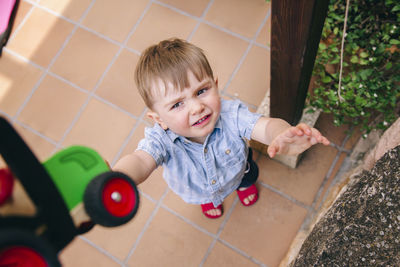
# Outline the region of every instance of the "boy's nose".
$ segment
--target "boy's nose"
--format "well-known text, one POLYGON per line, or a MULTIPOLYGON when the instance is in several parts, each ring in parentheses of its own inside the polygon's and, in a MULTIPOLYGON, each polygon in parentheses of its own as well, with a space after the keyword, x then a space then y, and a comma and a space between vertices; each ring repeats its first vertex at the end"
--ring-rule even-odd
POLYGON ((202 112, 204 108, 204 106, 201 102, 197 100, 193 100, 191 104, 191 113, 193 114, 197 114, 202 112))

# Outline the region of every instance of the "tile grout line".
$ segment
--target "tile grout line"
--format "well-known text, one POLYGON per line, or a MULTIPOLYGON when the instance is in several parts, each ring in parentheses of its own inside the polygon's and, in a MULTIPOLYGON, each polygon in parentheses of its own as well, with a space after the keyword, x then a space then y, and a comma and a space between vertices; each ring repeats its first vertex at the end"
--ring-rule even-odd
MULTIPOLYGON (((8 41, 9 42, 11 42, 20 30, 24 25, 33 12, 36 6, 37 5, 32 4, 29 0, 24 0, 32 5, 29 11, 25 15, 23 19, 16 29, 13 32, 8 41)), ((20 7, 19 5, 18 10, 20 7)), ((22 2, 18 3, 21 4, 21 3, 22 2)))
POLYGON ((255 263, 261 266, 265 266, 257 260, 251 256, 248 255, 243 251, 235 247, 226 241, 220 238, 220 236, 223 230, 233 211, 239 201, 237 197, 236 196, 231 207, 228 212, 227 212, 224 220, 219 227, 214 239, 210 245, 203 258, 200 264, 199 263, 199 267, 202 267, 210 254, 215 245, 218 241, 226 245, 239 254, 243 256, 254 263, 255 263))
POLYGON ((156 206, 149 217, 146 222, 131 248, 128 254, 123 262, 124 264, 128 264, 128 262, 132 256, 140 242, 144 234, 147 230, 150 224, 153 220, 158 211, 162 205, 162 202, 166 196, 169 191, 168 187, 167 187, 164 192, 160 199, 157 202, 156 206))
POLYGON ((108 257, 120 265, 122 265, 124 264, 121 260, 117 258, 105 249, 101 247, 89 239, 82 235, 77 236, 77 237, 85 242, 97 250, 104 255, 108 257))
POLYGON ((124 149, 125 149, 133 135, 136 133, 136 130, 139 126, 146 112, 146 108, 144 108, 139 118, 134 125, 130 131, 128 135, 120 147, 117 153, 114 157, 111 163, 110 163, 112 167, 114 166, 117 161, 120 157, 124 149))
MULTIPOLYGON (((138 126, 143 120, 143 118, 145 115, 147 108, 144 108, 136 123, 135 123, 130 132, 119 149, 117 153, 114 157, 112 161, 111 166, 115 166, 114 165, 126 147, 138 126)), ((138 26, 142 21, 145 15, 146 15, 152 4, 152 0, 150 0, 147 4, 138 20, 129 32, 123 43, 125 47, 128 41, 134 33, 136 30, 138 26)), ((124 47, 120 48, 123 49, 123 48, 124 47)))
POLYGON ((214 0, 210 0, 202 14, 198 20, 198 21, 191 33, 189 35, 187 39, 187 41, 191 41, 194 35, 197 31, 201 24, 204 19, 204 18, 213 4, 214 2, 214 0))
MULTIPOLYGON (((138 24, 140 23, 144 15, 147 11, 151 4, 151 0, 143 12, 141 16, 132 28, 121 45, 120 45, 114 41, 112 42, 119 47, 118 51, 116 53, 109 63, 99 79, 97 81, 93 88, 90 92, 85 103, 81 107, 77 114, 59 142, 60 146, 75 125, 90 102, 93 98, 96 99, 95 94, 98 88, 119 56, 126 45, 130 37, 136 29, 138 24)), ((85 12, 81 19, 77 23, 76 27, 82 27, 81 23, 86 16, 88 12, 85 12)), ((92 5, 87 9, 90 9, 94 4, 96 0, 92 0, 92 5)), ((114 108, 114 105, 110 107, 114 108)), ((109 38, 105 39, 108 40, 109 38)))
POLYGON ((219 241, 233 250, 244 257, 252 261, 252 262, 257 264, 262 267, 267 267, 267 265, 259 261, 253 257, 247 254, 241 250, 232 245, 226 241, 225 240, 219 239, 219 241))
MULTIPOLYGON (((340 147, 338 155, 340 156, 341 153, 346 153, 346 157, 344 160, 345 163, 347 157, 348 158, 349 158, 351 153, 351 150, 348 150, 344 148, 344 147, 351 136, 352 134, 350 133, 348 134, 347 134, 342 143, 340 147)), ((340 172, 340 167, 337 173, 333 179, 331 183, 328 187, 326 191, 328 193, 335 184, 335 181, 336 177, 340 172)), ((326 193, 322 198, 321 202, 318 207, 314 207, 314 210, 317 211, 320 209, 326 199, 328 195, 326 193)), ((342 164, 343 166, 343 163, 342 164)))
MULTIPOLYGON (((67 37, 64 41, 64 42, 56 54, 52 59, 46 68, 40 66, 40 68, 43 72, 43 73, 31 90, 29 94, 21 105, 16 113, 12 118, 12 121, 15 123, 17 120, 17 118, 30 100, 40 85, 52 66, 55 62, 74 34, 77 28, 76 26, 75 26, 67 37)), ((87 14, 92 6, 92 5, 95 0, 92 0, 91 4, 89 6, 86 10, 83 15, 83 18, 87 14)), ((27 63, 31 63, 31 61, 27 59, 27 63)), ((59 146, 57 142, 55 150, 59 146)), ((35 64, 38 66, 40 65, 35 64)))
POLYGON ((270 190, 284 198, 301 207, 307 210, 308 211, 312 211, 312 207, 298 200, 291 196, 284 193, 270 185, 267 184, 260 181, 258 183, 264 187, 270 190))
POLYGON ((170 208, 166 205, 162 203, 160 207, 164 209, 173 215, 177 217, 183 221, 190 225, 201 232, 211 237, 212 238, 216 238, 216 234, 214 234, 210 232, 204 228, 200 226, 194 222, 185 217, 177 212, 170 208))
POLYGON ((218 240, 220 240, 220 235, 224 228, 233 211, 234 208, 237 204, 239 199, 235 198, 232 205, 226 214, 226 215, 224 219, 219 227, 217 231, 217 233, 214 238, 207 250, 202 260, 199 265, 199 267, 202 267, 210 254, 215 245, 218 240))
POLYGON ((320 198, 324 188, 328 180, 332 174, 334 168, 339 160, 340 156, 342 152, 341 151, 337 151, 337 153, 334 159, 331 164, 331 165, 326 174, 321 184, 317 193, 314 198, 312 205, 313 210, 315 211, 316 205, 319 198, 320 198))
POLYGON ((259 34, 266 23, 271 14, 271 10, 269 10, 263 20, 252 39, 247 42, 249 42, 248 46, 246 50, 240 59, 239 62, 233 71, 225 85, 223 89, 222 90, 223 93, 225 93, 236 75, 241 67, 246 58, 254 44, 259 34))

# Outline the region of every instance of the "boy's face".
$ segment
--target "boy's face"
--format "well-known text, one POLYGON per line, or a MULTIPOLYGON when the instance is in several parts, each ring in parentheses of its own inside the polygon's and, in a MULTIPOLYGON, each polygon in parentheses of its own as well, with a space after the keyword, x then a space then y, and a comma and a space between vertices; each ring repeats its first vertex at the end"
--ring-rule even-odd
POLYGON ((192 72, 188 72, 189 87, 180 92, 166 88, 163 82, 158 82, 156 90, 160 92, 153 100, 153 110, 148 113, 148 116, 161 125, 165 130, 169 128, 170 130, 195 142, 203 143, 208 135, 212 132, 219 117, 221 107, 220 98, 217 86, 217 82, 208 77, 199 82, 192 72), (163 92, 166 92, 165 97, 163 92))

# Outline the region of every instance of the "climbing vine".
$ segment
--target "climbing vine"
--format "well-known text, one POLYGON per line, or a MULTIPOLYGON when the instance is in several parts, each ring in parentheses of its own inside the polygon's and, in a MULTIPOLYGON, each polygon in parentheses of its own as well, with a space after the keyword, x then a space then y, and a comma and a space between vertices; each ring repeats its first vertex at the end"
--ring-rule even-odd
POLYGON ((400 99, 400 0, 351 0, 348 10, 347 24, 343 54, 343 73, 341 79, 341 89, 338 88, 341 53, 340 53, 345 15, 346 1, 340 0, 331 0, 323 31, 313 72, 315 83, 307 98, 307 102, 314 110, 320 109, 324 112, 333 114, 334 124, 339 126, 343 124, 360 125, 363 131, 367 133, 376 128, 385 129, 391 125, 398 115, 394 111, 400 99), (374 125, 369 124, 378 114, 381 119, 374 125))

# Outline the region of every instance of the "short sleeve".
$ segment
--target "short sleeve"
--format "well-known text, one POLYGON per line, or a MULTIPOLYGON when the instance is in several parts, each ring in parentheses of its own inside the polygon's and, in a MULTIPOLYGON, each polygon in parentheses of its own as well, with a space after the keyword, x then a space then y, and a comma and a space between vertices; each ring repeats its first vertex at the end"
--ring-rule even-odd
POLYGON ((163 164, 166 160, 168 154, 166 148, 165 144, 162 142, 163 138, 161 134, 157 131, 156 127, 152 127, 154 128, 146 128, 145 131, 145 138, 144 138, 140 141, 136 150, 142 150, 146 152, 152 156, 156 162, 157 166, 159 166, 163 164))
POLYGON ((249 140, 251 139, 251 135, 255 125, 258 120, 262 115, 257 113, 250 112, 247 106, 243 103, 237 100, 237 125, 239 132, 240 136, 245 138, 249 140))

